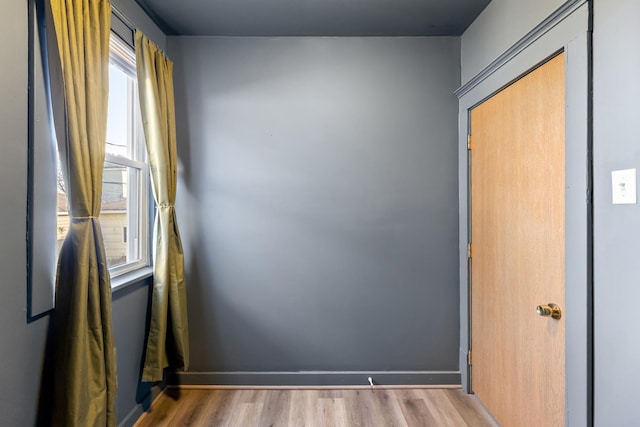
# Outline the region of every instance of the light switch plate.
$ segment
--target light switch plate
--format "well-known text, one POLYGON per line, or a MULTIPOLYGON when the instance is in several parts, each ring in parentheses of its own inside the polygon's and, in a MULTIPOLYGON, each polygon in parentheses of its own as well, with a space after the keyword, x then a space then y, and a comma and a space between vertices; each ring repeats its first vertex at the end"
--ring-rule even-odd
POLYGON ((612 204, 637 204, 636 183, 636 168, 630 169, 612 171, 612 204))

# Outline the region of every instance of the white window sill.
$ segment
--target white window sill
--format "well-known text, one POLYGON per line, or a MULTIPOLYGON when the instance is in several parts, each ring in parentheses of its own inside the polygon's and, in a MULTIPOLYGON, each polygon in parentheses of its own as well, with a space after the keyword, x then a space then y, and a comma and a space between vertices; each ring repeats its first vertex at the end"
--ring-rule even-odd
POLYGON ((124 274, 123 274, 111 279, 111 287, 112 293, 128 287, 128 286, 141 281, 153 275, 153 268, 150 266, 146 266, 124 274))

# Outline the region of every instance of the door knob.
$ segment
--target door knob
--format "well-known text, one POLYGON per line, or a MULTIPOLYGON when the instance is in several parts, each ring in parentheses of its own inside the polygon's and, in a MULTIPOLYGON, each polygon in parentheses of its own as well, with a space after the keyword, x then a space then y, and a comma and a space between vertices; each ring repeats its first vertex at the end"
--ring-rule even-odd
POLYGON ((560 319, 562 315, 560 307, 552 303, 544 305, 540 305, 536 307, 536 311, 539 316, 546 317, 551 317, 554 319, 560 319))

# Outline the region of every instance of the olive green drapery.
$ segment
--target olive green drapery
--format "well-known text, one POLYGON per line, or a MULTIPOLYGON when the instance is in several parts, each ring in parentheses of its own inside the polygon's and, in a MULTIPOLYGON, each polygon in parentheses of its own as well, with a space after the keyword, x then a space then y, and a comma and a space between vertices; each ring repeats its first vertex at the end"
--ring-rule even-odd
POLYGON ((173 63, 150 41, 140 31, 136 31, 135 38, 136 60, 139 95, 154 196, 157 207, 154 229, 154 282, 152 296, 151 317, 142 380, 149 382, 162 380, 164 368, 170 366, 179 370, 188 370, 189 358, 188 325, 183 252, 174 208, 177 182, 177 158, 173 77, 173 63))
POLYGON ((58 140, 58 146, 71 218, 71 224, 59 256, 56 283, 56 304, 52 319, 53 372, 52 414, 51 425, 64 426, 115 426, 116 360, 111 314, 111 285, 99 219, 101 204, 103 166, 105 155, 109 76, 108 78, 111 3, 107 0, 50 0, 50 9, 56 37, 63 83, 64 105, 63 123, 57 122, 56 127, 64 130, 58 140))

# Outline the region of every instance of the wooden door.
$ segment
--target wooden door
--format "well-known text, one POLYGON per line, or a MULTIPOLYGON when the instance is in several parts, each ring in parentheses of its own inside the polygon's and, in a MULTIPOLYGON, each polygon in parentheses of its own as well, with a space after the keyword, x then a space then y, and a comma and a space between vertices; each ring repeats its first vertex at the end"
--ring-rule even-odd
POLYGON ((564 193, 565 171, 565 126, 564 55, 560 54, 532 71, 475 108, 471 112, 471 233, 472 251, 471 276, 472 389, 504 427, 541 426, 564 426, 565 373, 565 320, 539 316, 535 309, 539 305, 555 302, 562 310, 565 300, 564 282, 565 270, 565 222, 564 193))

